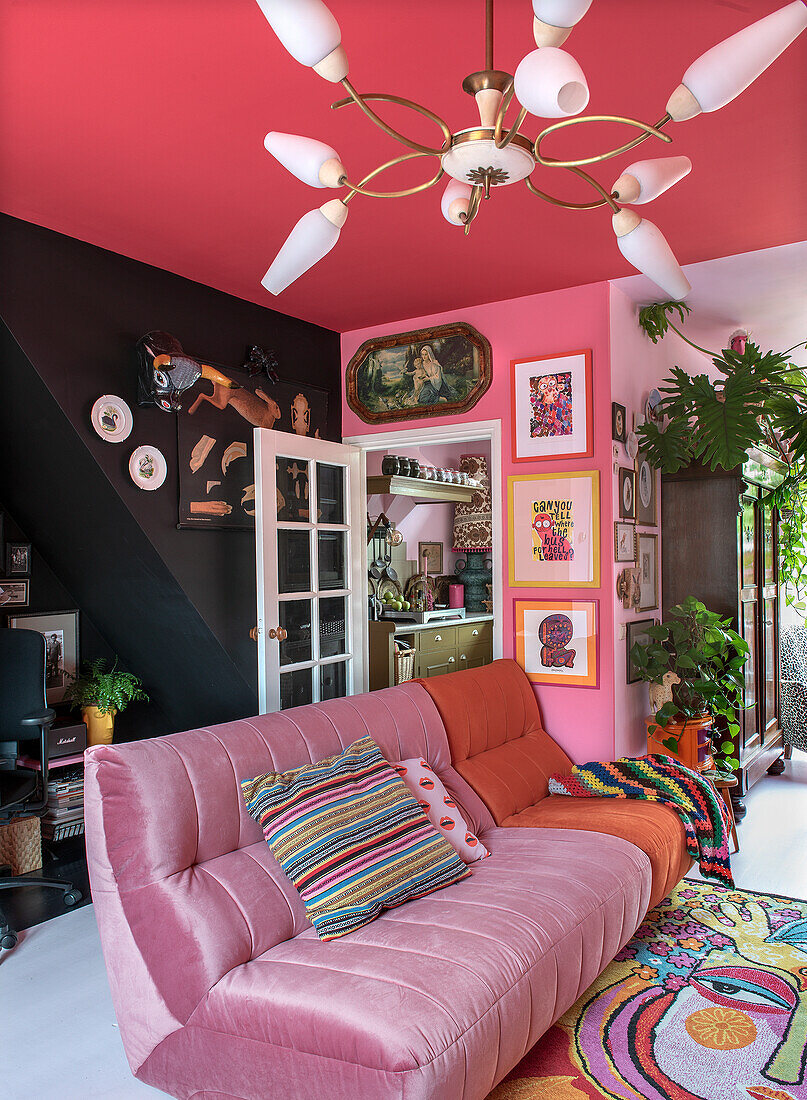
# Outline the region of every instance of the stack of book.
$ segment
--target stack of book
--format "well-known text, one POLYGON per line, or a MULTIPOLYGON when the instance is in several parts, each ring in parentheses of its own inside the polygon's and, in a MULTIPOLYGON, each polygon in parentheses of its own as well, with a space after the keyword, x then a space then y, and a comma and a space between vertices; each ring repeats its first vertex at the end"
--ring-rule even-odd
POLYGON ((47 786, 48 790, 47 809, 41 821, 43 839, 57 841, 84 834, 84 813, 83 802, 84 780, 83 767, 79 766, 51 772, 47 786))

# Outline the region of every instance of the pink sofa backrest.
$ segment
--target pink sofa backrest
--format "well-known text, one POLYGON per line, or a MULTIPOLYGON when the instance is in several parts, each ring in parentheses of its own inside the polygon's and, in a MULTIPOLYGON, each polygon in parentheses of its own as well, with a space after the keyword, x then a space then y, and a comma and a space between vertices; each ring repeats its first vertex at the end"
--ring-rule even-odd
POLYGON ((420 685, 414 684, 130 744, 99 746, 86 750, 85 810, 88 859, 94 904, 120 1030, 130 1065, 135 1071, 161 1040, 185 1023, 203 996, 224 974, 310 926, 301 901, 272 856, 257 824, 246 813, 238 781, 267 771, 282 771, 335 754, 362 736, 372 736, 388 759, 425 756, 464 810, 475 832, 494 825, 488 810, 451 765, 445 731, 434 703, 420 685))

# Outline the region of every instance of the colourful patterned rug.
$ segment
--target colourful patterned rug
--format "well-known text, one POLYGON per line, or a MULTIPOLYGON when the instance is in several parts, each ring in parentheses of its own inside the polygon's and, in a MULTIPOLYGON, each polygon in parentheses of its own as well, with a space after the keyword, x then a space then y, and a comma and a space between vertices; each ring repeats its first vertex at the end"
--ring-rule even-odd
POLYGON ((807 902, 686 880, 647 917, 632 940, 574 1006, 543 1037, 487 1100, 580 1100, 605 1097, 622 1100, 807 1100, 807 902))

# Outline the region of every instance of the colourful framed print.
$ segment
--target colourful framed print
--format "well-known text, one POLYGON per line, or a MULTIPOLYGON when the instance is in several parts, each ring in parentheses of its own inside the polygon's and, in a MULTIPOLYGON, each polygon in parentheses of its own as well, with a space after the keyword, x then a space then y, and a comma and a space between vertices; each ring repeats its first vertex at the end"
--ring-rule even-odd
POLYGON ((638 562, 640 574, 640 611, 656 610, 659 606, 658 583, 658 536, 654 534, 639 533, 637 537, 638 551, 638 562))
POLYGON ((658 527, 656 502, 657 498, 656 486, 657 480, 656 470, 652 467, 643 453, 639 452, 636 459, 636 519, 638 524, 653 527, 658 527))
POLYGON ((614 561, 618 563, 635 563, 637 550, 636 545, 636 529, 633 523, 617 520, 614 524, 614 532, 615 554, 614 561))
POLYGON ((636 493, 635 489, 636 477, 633 469, 620 467, 618 471, 619 513, 619 519, 636 520, 636 493))
POLYGON ((550 459, 591 457, 593 453, 593 435, 592 354, 589 349, 560 355, 511 361, 512 439, 512 457, 514 462, 539 461, 550 459))
POLYGON ((598 601, 528 600, 515 599, 514 604, 515 641, 516 659, 533 683, 596 688, 598 684, 598 650, 597 643, 598 601))
POLYGON ((600 587, 600 491, 598 470, 569 473, 515 475, 508 478, 509 581, 511 587, 522 588, 600 587))

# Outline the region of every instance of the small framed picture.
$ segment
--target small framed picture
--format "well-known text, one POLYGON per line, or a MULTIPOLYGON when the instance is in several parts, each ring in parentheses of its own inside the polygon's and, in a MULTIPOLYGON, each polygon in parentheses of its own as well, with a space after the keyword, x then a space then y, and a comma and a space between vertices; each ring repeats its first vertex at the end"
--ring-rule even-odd
POLYGON ((58 613, 42 613, 36 612, 9 616, 7 625, 11 628, 34 630, 43 634, 46 644, 45 684, 48 706, 61 701, 71 681, 78 674, 79 660, 79 611, 72 610, 58 613))
POLYGON ((657 473, 641 451, 637 456, 636 463, 636 518, 638 524, 653 527, 658 527, 657 512, 657 494, 656 489, 657 473))
POLYGON ((6 546, 6 571, 9 577, 20 576, 29 576, 31 569, 31 543, 9 542, 6 546))
POLYGON ((636 516, 635 485, 636 478, 634 469, 620 467, 618 471, 619 485, 619 519, 635 520, 636 516))
POLYGON ((431 576, 436 576, 442 573, 443 569, 443 542, 418 542, 418 571, 427 573, 431 576))
POLYGON ((636 559, 636 529, 633 523, 622 521, 616 521, 614 527, 615 555, 614 560, 618 563, 634 563, 636 559))
POLYGON ((612 440, 616 442, 625 443, 627 436, 627 414, 625 406, 615 402, 612 402, 612 440))
POLYGON ((640 583, 641 601, 639 607, 640 611, 654 610, 659 606, 658 583, 658 535, 652 534, 640 533, 637 538, 638 548, 638 562, 640 573, 640 583))
POLYGON ((514 604, 516 659, 533 683, 597 688, 598 682, 598 653, 597 640, 598 618, 598 601, 568 601, 551 599, 538 601, 515 599, 514 604))
POLYGON ((29 603, 29 580, 15 580, 7 579, 5 580, 0 580, 0 606, 7 609, 17 607, 27 607, 29 603))
POLYGON ((512 457, 514 462, 537 461, 546 459, 591 457, 593 453, 593 430, 592 352, 585 350, 548 357, 535 357, 511 362, 512 434, 512 457))
POLYGON ((634 645, 638 643, 646 645, 650 640, 647 630, 658 623, 656 619, 646 619, 627 622, 626 639, 626 654, 627 684, 638 683, 641 679, 638 668, 632 663, 630 655, 634 645))

